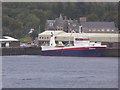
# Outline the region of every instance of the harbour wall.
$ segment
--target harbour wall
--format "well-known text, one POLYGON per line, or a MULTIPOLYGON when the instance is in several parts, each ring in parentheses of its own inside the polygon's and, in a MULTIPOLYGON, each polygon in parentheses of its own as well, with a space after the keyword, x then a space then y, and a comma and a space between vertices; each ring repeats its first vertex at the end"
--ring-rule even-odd
MULTIPOLYGON (((0 48, 2 51, 2 56, 13 55, 40 55, 41 53, 41 47, 26 47, 22 48, 0 48)), ((105 57, 119 57, 120 55, 119 56, 119 51, 120 49, 105 49, 103 52, 102 56, 105 57)))
POLYGON ((119 50, 120 52, 120 49, 105 49, 103 52, 103 57, 120 57, 119 50))
POLYGON ((41 47, 25 47, 23 48, 2 48, 2 56, 11 55, 40 55, 41 53, 41 47))

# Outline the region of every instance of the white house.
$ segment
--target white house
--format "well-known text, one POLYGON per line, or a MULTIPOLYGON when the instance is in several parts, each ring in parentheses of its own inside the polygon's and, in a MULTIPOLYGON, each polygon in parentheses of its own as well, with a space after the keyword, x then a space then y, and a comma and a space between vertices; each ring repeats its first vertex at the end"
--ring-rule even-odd
POLYGON ((13 38, 9 36, 3 36, 1 40, 0 38, 0 48, 3 47, 19 47, 20 45, 20 43, 18 39, 13 38))

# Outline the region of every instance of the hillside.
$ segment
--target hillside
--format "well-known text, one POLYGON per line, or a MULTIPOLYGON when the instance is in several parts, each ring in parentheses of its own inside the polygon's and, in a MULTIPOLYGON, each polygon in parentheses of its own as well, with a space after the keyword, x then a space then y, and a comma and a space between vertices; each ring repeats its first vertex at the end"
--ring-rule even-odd
POLYGON ((2 23, 3 29, 3 35, 7 35, 12 36, 16 38, 20 38, 28 36, 28 32, 29 32, 31 28, 34 28, 36 32, 36 33, 44 31, 44 26, 47 19, 54 19, 58 17, 60 13, 64 16, 67 16, 68 18, 77 19, 81 16, 87 17, 87 20, 90 21, 114 21, 117 27, 118 17, 118 3, 111 3, 109 2, 105 3, 95 2, 97 3, 90 2, 92 3, 86 2, 79 2, 75 3, 71 2, 67 2, 57 3, 59 2, 48 3, 26 2, 27 3, 23 2, 3 2, 2 5, 3 5, 2 8, 3 19, 2 23))

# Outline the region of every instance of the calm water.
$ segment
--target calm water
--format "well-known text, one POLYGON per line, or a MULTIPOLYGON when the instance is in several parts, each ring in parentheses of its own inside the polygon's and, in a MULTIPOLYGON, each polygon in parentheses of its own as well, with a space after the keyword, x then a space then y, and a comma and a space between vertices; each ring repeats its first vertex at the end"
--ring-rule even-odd
POLYGON ((45 56, 47 57, 41 56, 3 56, 2 61, 3 77, 3 84, 2 82, 3 88, 69 88, 111 88, 118 87, 118 58, 107 57, 101 58, 103 57, 89 57, 91 58, 85 57, 53 57, 45 56))

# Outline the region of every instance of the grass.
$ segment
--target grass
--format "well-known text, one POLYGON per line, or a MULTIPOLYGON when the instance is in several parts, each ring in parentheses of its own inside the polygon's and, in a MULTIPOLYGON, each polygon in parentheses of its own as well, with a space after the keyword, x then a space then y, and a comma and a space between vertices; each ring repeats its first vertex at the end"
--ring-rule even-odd
POLYGON ((32 41, 31 37, 23 37, 25 38, 20 38, 19 41, 22 42, 31 42, 32 41))

